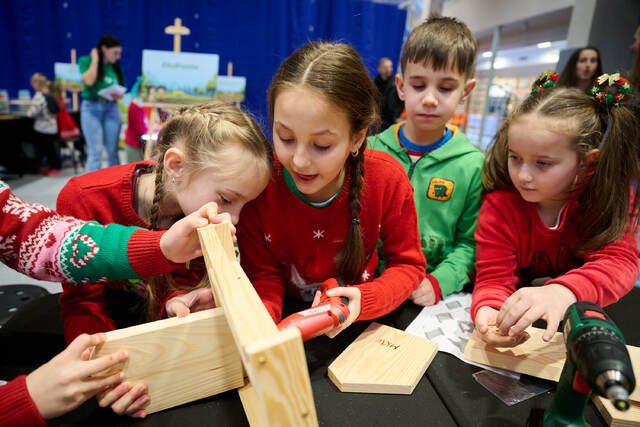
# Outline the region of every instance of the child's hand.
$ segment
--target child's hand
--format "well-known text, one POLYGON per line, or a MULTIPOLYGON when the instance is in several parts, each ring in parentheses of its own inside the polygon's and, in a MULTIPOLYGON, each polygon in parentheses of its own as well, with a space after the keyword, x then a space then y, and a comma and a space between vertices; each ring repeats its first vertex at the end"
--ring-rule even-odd
MULTIPOLYGON (((359 315, 361 310, 361 294, 360 289, 356 286, 350 286, 346 287, 340 287, 331 289, 325 294, 330 297, 346 297, 349 299, 348 308, 350 313, 347 319, 339 326, 327 332, 326 334, 329 338, 333 338, 343 330, 352 324, 359 315)), ((317 305, 320 301, 321 291, 316 291, 312 305, 312 307, 317 305)))
POLYGON ((102 377, 91 376, 112 367, 126 360, 128 356, 127 351, 119 351, 90 361, 91 348, 102 343, 107 339, 105 334, 99 333, 92 335, 82 334, 72 341, 67 348, 48 362, 38 368, 26 377, 27 388, 42 418, 47 419, 59 416, 76 408, 81 404, 98 393, 121 382, 125 373, 121 372, 102 377))
POLYGON ((530 336, 526 331, 517 336, 509 336, 500 332, 496 326, 496 319, 498 315, 498 310, 488 306, 483 306, 476 312, 475 323, 476 327, 474 333, 484 342, 495 347, 514 347, 528 340, 530 336))
POLYGON ((555 333, 568 307, 578 300, 572 291, 566 287, 559 284, 551 284, 538 287, 527 287, 519 289, 505 301, 496 319, 496 325, 503 334, 515 337, 537 320, 544 319, 547 323, 547 328, 543 336, 543 341, 549 341, 555 333))
POLYGON ((221 223, 225 221, 229 222, 233 240, 236 241, 235 233, 237 232, 231 221, 231 216, 227 213, 218 214, 218 209, 217 204, 213 202, 209 202, 196 211, 175 223, 162 236, 160 242, 160 248, 167 259, 176 263, 181 263, 202 256, 202 251, 197 232, 197 228, 206 226, 210 223, 215 224, 221 223))
POLYGON ((410 297, 414 304, 423 306, 427 306, 435 304, 436 300, 436 295, 433 287, 430 280, 425 277, 416 290, 412 293, 410 297))
POLYGON ((105 391, 97 396, 98 404, 102 407, 111 406, 113 412, 119 415, 128 415, 137 418, 145 418, 146 414, 143 408, 150 402, 150 398, 147 392, 147 387, 146 383, 142 382, 133 386, 129 383, 123 383, 114 388, 105 391))
POLYGON ((216 307, 212 290, 210 287, 205 287, 194 290, 188 293, 171 298, 166 304, 165 308, 168 317, 182 317, 186 316, 191 312, 196 312, 216 307))

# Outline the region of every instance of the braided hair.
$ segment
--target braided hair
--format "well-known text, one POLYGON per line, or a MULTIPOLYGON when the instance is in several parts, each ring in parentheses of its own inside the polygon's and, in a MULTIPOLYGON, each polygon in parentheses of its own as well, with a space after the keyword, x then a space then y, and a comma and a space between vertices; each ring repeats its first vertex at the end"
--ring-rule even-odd
MULTIPOLYGON (((182 107, 165 123, 159 133, 156 149, 156 165, 145 172, 154 173, 154 193, 149 215, 150 229, 158 229, 160 204, 165 196, 165 188, 168 177, 164 170, 164 156, 168 149, 178 146, 185 152, 185 171, 187 178, 205 169, 214 168, 222 174, 229 167, 224 164, 225 159, 219 154, 229 144, 239 144, 264 167, 264 171, 270 175, 273 161, 272 149, 255 120, 247 113, 229 104, 219 101, 213 101, 208 103, 182 107)), ((157 296, 160 289, 179 290, 170 274, 147 279, 148 310, 150 318, 154 318, 161 308, 157 296)), ((195 288, 207 286, 206 276, 195 288)))
MULTIPOLYGON (((370 78, 360 56, 351 46, 341 43, 311 42, 298 49, 282 63, 273 78, 268 93, 269 118, 273 125, 275 102, 277 97, 283 90, 298 86, 311 88, 320 92, 338 109, 345 113, 350 125, 351 134, 354 135, 363 130, 373 130, 379 121, 377 90, 370 78)), ((335 261, 337 273, 348 283, 359 283, 365 266, 364 246, 360 228, 361 195, 364 182, 364 155, 366 144, 366 139, 356 154, 349 156, 345 166, 349 174, 350 184, 348 197, 350 213, 350 224, 343 248, 336 256, 335 261)))

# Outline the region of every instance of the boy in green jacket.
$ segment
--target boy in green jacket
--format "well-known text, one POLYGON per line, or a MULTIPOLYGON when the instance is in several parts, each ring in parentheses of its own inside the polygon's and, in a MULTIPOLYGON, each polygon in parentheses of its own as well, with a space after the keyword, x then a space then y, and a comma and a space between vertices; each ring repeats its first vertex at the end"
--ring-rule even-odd
POLYGON ((414 303, 421 305, 431 305, 450 294, 459 291, 469 282, 475 260, 475 246, 474 233, 481 200, 482 178, 484 157, 455 126, 446 124, 454 113, 457 105, 465 102, 476 84, 473 74, 475 70, 476 40, 466 25, 452 17, 432 17, 414 29, 402 49, 401 60, 402 73, 396 76, 396 85, 399 97, 405 102, 407 120, 392 126, 381 133, 368 139, 368 147, 389 153, 403 165, 413 185, 422 249, 428 263, 427 277, 411 297, 414 303))

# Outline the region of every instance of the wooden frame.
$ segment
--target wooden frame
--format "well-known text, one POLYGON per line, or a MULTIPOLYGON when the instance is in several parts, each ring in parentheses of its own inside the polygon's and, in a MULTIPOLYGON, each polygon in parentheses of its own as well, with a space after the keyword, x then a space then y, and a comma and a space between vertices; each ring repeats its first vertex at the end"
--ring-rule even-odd
POLYGON ((151 398, 150 404, 145 410, 150 413, 238 387, 238 392, 251 426, 318 426, 317 419, 302 340, 298 329, 278 330, 236 258, 228 223, 207 226, 198 230, 209 277, 218 308, 188 315, 184 318, 172 318, 107 333, 107 341, 94 351, 93 358, 121 349, 129 350, 130 356, 124 367, 128 381, 146 380, 151 398), (242 366, 248 377, 247 384, 242 373, 242 366))

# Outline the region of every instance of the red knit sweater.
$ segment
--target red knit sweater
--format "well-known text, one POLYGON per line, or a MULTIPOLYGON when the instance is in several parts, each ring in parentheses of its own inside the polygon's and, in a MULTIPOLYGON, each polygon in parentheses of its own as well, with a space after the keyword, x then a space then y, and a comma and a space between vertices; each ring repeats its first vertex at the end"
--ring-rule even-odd
POLYGON ((29 427, 46 425, 46 421, 41 417, 37 408, 28 391, 26 384, 26 376, 22 375, 3 386, 0 386, 0 426, 5 427, 29 427))
MULTIPOLYGON (((312 300, 315 291, 323 281, 337 275, 333 258, 343 246, 350 220, 348 205, 349 180, 336 198, 328 207, 318 208, 307 204, 292 192, 285 181, 281 166, 276 162, 273 180, 256 200, 247 204, 243 210, 237 232, 241 264, 275 322, 281 319, 283 294, 287 293, 308 301, 312 300)), ((395 309, 414 291, 425 276, 426 262, 421 250, 412 187, 401 165, 389 155, 380 151, 367 150, 365 156, 365 172, 361 203, 360 224, 366 256, 366 267, 359 285, 362 307, 359 320, 376 318, 395 309), (376 247, 380 238, 383 242, 383 251, 388 257, 387 268, 381 276, 372 281, 378 261, 376 247)))
MULTIPOLYGON (((116 223, 124 225, 132 225, 148 228, 149 226, 136 212, 133 205, 133 193, 132 178, 136 168, 153 164, 153 162, 138 162, 130 164, 110 167, 70 179, 59 195, 57 201, 57 209, 59 213, 73 216, 80 219, 94 220, 103 224, 116 223)), ((63 291, 60 299, 62 319, 67 342, 71 342, 74 338, 83 333, 106 332, 115 329, 115 324, 106 307, 104 284, 85 284, 81 287, 63 284, 63 291)), ((172 272, 179 284, 199 283, 205 268, 198 268, 204 263, 191 261, 191 270, 186 270, 183 265, 172 272)), ((143 292, 143 283, 139 282, 135 284, 126 282, 109 283, 108 286, 135 291, 143 292)), ((155 270, 154 274, 163 274, 171 270, 155 270)))
POLYGON ((638 274, 638 264, 637 233, 627 233, 620 239, 582 257, 575 254, 579 239, 575 221, 577 202, 574 198, 567 202, 556 229, 549 229, 539 217, 535 204, 524 201, 517 191, 494 191, 486 196, 480 210, 475 236, 477 244, 476 257, 476 278, 471 307, 472 320, 480 307, 487 306, 500 309, 505 300, 520 287, 530 285, 534 279, 548 278, 543 284, 557 283, 567 287, 575 294, 578 300, 586 300, 604 306, 614 303, 632 289, 638 274))

